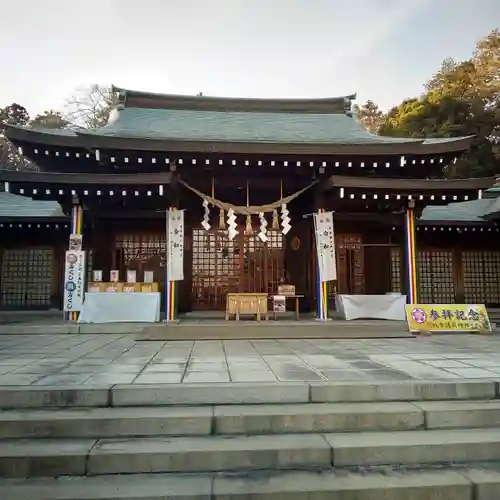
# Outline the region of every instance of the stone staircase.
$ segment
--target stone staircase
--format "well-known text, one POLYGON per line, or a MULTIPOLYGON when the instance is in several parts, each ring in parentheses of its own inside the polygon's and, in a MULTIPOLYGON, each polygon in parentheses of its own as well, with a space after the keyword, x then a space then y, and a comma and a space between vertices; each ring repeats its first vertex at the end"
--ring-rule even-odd
POLYGON ((377 383, 314 383, 116 386, 109 389, 90 388, 70 389, 22 387, 0 388, 0 500, 163 500, 167 499, 352 500, 496 500, 500 499, 500 405, 498 383, 491 381, 405 381, 377 383))

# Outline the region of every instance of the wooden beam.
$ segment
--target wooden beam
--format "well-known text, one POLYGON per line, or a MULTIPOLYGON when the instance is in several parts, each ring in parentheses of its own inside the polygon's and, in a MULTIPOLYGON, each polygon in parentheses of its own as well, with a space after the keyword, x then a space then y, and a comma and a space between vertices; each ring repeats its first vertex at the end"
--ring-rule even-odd
POLYGON ((384 177, 343 176, 333 175, 320 184, 320 188, 326 191, 335 187, 342 188, 389 191, 415 192, 426 191, 444 192, 451 191, 474 191, 480 189, 487 189, 492 187, 496 181, 496 177, 475 178, 463 179, 416 179, 384 177))

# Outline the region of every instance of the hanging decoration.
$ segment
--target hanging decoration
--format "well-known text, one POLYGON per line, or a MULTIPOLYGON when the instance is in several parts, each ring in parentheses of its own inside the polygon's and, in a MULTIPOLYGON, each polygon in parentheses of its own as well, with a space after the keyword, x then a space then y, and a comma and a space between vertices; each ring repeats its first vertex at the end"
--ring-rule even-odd
POLYGON ((219 214, 219 229, 224 229, 225 227, 225 214, 224 209, 221 208, 219 214))
MULTIPOLYGON (((219 229, 224 229, 225 227, 225 212, 223 208, 219 208, 219 221, 218 226, 219 224, 219 229)), ((212 199, 215 199, 215 177, 212 177, 212 186, 211 195, 212 199)))
POLYGON ((205 199, 202 204, 202 205, 204 209, 204 214, 203 219, 201 223, 203 227, 207 232, 211 227, 209 220, 210 222, 210 213, 209 202, 205 199))
POLYGON ((285 235, 290 231, 291 227, 290 222, 289 211, 286 204, 282 204, 281 209, 281 221, 282 233, 285 235))
POLYGON ((272 221, 272 228, 275 230, 279 229, 280 226, 279 221, 279 215, 277 209, 274 209, 272 213, 273 220, 272 221))
POLYGON ((247 215, 246 217, 245 230, 245 234, 249 235, 253 234, 252 222, 251 215, 247 215))
MULTIPOLYGON (((245 231, 245 235, 249 235, 253 234, 253 231, 251 214, 247 214, 246 218, 245 231)), ((249 182, 247 179, 246 184, 246 205, 248 208, 249 204, 249 182)))
POLYGON ((202 198, 205 214, 202 225, 207 231, 210 227, 210 214, 209 205, 216 207, 221 211, 219 217, 219 226, 223 226, 223 218, 224 212, 227 213, 228 236, 232 240, 238 234, 236 221, 238 215, 245 215, 245 228, 247 232, 252 232, 252 216, 258 216, 261 224, 259 235, 267 233, 267 220, 266 223, 266 232, 262 232, 262 221, 261 214, 264 214, 264 221, 266 213, 272 214, 272 229, 279 229, 281 224, 282 234, 287 234, 291 228, 288 206, 289 203, 316 184, 318 180, 313 181, 311 184, 288 196, 284 197, 282 192, 280 199, 274 202, 263 205, 249 205, 249 198, 247 195, 247 202, 246 206, 238 206, 215 199, 213 189, 211 197, 191 186, 178 177, 178 182, 188 189, 202 198), (281 206, 281 223, 280 225, 278 210, 281 206))
POLYGON ((258 236, 263 243, 265 243, 268 241, 267 232, 267 220, 266 220, 264 212, 260 212, 259 215, 260 227, 260 231, 258 234, 258 236))
MULTIPOLYGON (((284 201, 281 206, 281 219, 282 233, 285 235, 290 231, 291 227, 290 223, 289 210, 287 209, 287 205, 284 201)), ((281 179, 280 186, 280 196, 282 200, 283 198, 283 182, 281 179)))
POLYGON ((234 210, 230 208, 227 213, 228 234, 229 240, 233 240, 238 233, 237 228, 236 220, 236 216, 234 210))

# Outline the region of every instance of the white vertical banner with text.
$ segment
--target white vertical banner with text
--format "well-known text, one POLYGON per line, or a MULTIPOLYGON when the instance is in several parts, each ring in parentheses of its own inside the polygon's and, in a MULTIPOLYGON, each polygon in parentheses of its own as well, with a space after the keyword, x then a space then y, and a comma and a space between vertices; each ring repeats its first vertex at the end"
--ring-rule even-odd
POLYGON ((331 281, 337 279, 334 227, 333 222, 333 212, 323 212, 321 213, 314 214, 314 223, 316 239, 316 244, 318 264, 321 278, 321 281, 331 281))
POLYGON ((64 299, 63 310, 67 312, 81 311, 85 293, 86 263, 86 256, 84 251, 78 250, 68 250, 65 255, 64 295, 64 299))
POLYGON ((167 279, 170 281, 179 281, 184 279, 183 269, 184 267, 183 261, 184 257, 184 210, 170 210, 166 212, 167 220, 167 253, 166 257, 167 273, 167 279))

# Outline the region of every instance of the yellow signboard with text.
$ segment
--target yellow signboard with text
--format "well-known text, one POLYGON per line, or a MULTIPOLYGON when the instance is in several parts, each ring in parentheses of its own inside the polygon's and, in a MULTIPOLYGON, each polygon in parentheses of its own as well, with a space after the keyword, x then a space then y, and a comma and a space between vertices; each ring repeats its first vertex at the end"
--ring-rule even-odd
POLYGON ((486 309, 485 305, 479 304, 411 304, 406 306, 406 313, 408 325, 411 332, 491 332, 491 326, 486 309))

